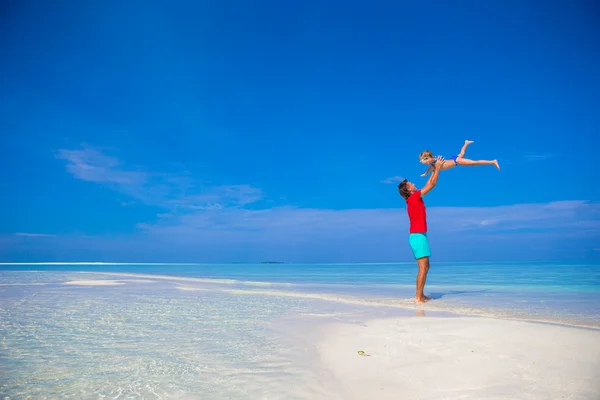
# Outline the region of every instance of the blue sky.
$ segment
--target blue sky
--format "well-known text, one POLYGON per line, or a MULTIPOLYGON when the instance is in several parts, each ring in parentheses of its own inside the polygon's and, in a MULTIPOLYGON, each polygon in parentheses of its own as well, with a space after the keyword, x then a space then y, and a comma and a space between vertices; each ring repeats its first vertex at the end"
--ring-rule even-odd
POLYGON ((474 140, 466 155, 473 159, 499 159, 501 171, 488 166, 456 168, 442 173, 437 187, 426 199, 434 260, 600 260, 600 194, 596 178, 600 123, 600 32, 597 9, 591 2, 403 2, 233 2, 104 2, 101 7, 87 2, 9 2, 0 12, 0 123, 2 156, 0 160, 0 261, 151 261, 212 262, 281 260, 294 262, 411 261, 406 211, 394 185, 400 176, 424 186, 418 155, 424 148, 448 157, 458 152, 465 139, 474 140))

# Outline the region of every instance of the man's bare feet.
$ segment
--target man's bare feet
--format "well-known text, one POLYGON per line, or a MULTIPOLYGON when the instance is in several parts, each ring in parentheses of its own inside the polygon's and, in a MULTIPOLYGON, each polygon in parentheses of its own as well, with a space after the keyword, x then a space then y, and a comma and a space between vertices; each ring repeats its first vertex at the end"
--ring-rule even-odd
POLYGON ((416 304, 422 304, 430 300, 431 300, 431 298, 426 296, 416 296, 414 301, 415 301, 416 304))
POLYGON ((497 160, 493 160, 493 165, 496 166, 497 169, 500 170, 499 164, 497 160))
POLYGON ((468 145, 474 143, 474 141, 466 140, 465 141, 465 145, 468 145))

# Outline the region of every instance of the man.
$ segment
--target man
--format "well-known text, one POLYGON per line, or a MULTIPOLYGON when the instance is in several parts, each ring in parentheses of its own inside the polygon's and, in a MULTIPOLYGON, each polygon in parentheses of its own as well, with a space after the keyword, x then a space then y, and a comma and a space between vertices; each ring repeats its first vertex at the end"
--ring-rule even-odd
POLYGON ((438 175, 443 163, 443 157, 438 156, 435 164, 433 173, 426 184, 422 189, 418 190, 414 184, 404 179, 398 186, 399 194, 406 200, 408 217, 410 221, 409 238, 409 243, 419 268, 416 283, 416 288, 415 303, 421 304, 432 299, 423 294, 424 288, 429 267, 430 250, 427 235, 426 208, 422 198, 434 188, 438 179, 438 175))

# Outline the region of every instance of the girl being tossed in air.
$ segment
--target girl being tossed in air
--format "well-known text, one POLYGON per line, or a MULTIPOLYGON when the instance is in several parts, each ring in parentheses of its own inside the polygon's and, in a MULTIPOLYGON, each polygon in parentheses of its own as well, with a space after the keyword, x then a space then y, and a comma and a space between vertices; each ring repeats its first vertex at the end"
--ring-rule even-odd
MULTIPOLYGON (((472 160, 464 158, 466 150, 469 144, 473 143, 473 141, 466 140, 459 154, 443 161, 443 164, 440 170, 445 170, 450 169, 458 165, 463 166, 493 165, 498 169, 500 169, 497 160, 472 160)), ((425 173, 420 176, 426 176, 433 171, 433 167, 436 162, 436 159, 430 150, 425 150, 420 155, 420 162, 423 164, 429 165, 429 167, 425 173)))

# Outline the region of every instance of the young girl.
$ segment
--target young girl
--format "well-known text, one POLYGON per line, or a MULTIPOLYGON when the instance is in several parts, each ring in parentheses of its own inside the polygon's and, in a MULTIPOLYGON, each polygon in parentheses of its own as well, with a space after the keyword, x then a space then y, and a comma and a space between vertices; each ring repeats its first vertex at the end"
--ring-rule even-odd
MULTIPOLYGON (((468 145, 474 142, 472 141, 466 140, 459 154, 447 160, 443 160, 442 170, 451 169, 457 165, 464 166, 490 165, 494 165, 498 169, 500 169, 497 160, 478 160, 476 161, 464 158, 465 153, 468 145)), ((435 164, 436 160, 431 151, 427 150, 420 153, 420 162, 424 164, 430 165, 426 172, 420 176, 427 176, 433 169, 433 165, 435 164)))

